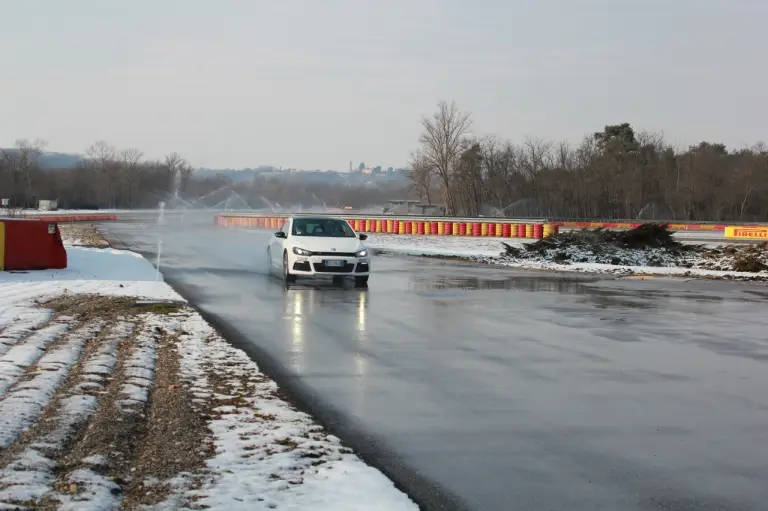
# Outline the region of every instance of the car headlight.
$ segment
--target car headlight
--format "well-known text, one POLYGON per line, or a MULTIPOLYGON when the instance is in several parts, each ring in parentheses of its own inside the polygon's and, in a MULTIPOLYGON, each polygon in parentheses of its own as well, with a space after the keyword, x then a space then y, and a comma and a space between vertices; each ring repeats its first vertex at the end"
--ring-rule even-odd
POLYGON ((312 252, 309 251, 301 248, 295 247, 293 247, 293 253, 300 256, 311 256, 312 252))
POLYGON ((362 249, 356 252, 356 257, 360 258, 365 257, 368 255, 368 250, 366 249, 362 249))

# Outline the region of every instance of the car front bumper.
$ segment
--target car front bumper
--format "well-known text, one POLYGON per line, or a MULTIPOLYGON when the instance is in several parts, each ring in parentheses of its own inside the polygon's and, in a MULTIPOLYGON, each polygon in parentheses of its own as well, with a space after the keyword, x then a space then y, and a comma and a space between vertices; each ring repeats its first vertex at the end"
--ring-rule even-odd
POLYGON ((370 272, 370 258, 366 257, 361 258, 353 257, 314 256, 302 256, 294 255, 291 261, 291 273, 298 275, 316 275, 339 276, 367 276, 370 272), (335 262, 341 266, 332 265, 335 262))

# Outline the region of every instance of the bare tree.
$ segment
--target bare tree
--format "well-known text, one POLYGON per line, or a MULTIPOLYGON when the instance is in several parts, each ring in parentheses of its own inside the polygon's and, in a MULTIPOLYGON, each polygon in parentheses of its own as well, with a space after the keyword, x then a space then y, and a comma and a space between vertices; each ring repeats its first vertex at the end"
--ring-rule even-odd
POLYGON ((431 198, 434 170, 424 156, 418 150, 411 155, 407 176, 412 182, 411 188, 417 193, 419 200, 428 204, 432 204, 432 198, 431 198))
POLYGON ((132 207, 137 186, 139 173, 138 172, 139 164, 143 156, 143 153, 137 149, 130 148, 132 149, 126 149, 120 152, 119 159, 122 166, 127 198, 127 203, 129 208, 132 207))
POLYGON ((113 208, 115 203, 115 194, 116 182, 118 178, 117 151, 114 147, 102 140, 100 140, 91 145, 86 151, 89 165, 99 173, 102 186, 96 189, 105 196, 108 207, 113 208))
POLYGON ((462 153, 462 141, 469 132, 472 125, 469 113, 460 112, 453 101, 450 105, 442 100, 438 105, 438 111, 430 118, 422 118, 423 132, 419 139, 423 156, 425 160, 434 170, 441 181, 446 210, 447 214, 452 215, 456 214, 456 205, 452 189, 452 174, 462 153))
POLYGON ((36 207, 33 187, 34 174, 39 173, 40 167, 40 157, 43 155, 47 142, 41 139, 30 141, 26 139, 16 141, 16 159, 14 183, 18 193, 20 187, 24 188, 24 196, 23 207, 36 207))

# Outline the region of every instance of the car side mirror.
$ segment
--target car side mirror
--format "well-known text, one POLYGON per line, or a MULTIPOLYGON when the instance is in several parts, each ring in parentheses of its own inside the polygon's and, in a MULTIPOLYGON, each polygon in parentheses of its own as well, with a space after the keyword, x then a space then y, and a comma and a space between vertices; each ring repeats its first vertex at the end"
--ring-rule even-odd
POLYGON ((362 241, 366 240, 369 237, 365 234, 359 234, 359 239, 362 241))
POLYGON ((283 231, 279 231, 274 233, 275 237, 285 239, 287 238, 286 233, 282 232, 283 231))

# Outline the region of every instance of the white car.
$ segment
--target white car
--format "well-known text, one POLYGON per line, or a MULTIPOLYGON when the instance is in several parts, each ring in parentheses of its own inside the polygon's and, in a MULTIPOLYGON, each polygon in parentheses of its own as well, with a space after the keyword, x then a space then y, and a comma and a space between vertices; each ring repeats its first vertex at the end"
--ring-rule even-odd
POLYGON ((367 285, 370 272, 370 258, 369 249, 362 243, 368 236, 356 233, 344 219, 325 217, 296 217, 287 219, 282 228, 271 237, 267 251, 268 260, 272 268, 280 268, 285 282, 294 282, 297 276, 332 276, 337 280, 345 276, 354 277, 356 285, 367 285))

